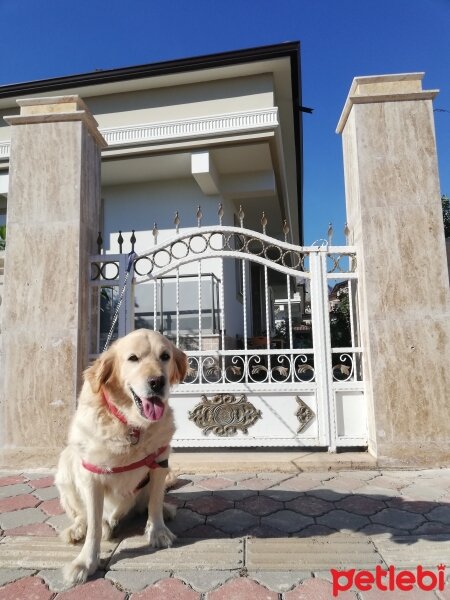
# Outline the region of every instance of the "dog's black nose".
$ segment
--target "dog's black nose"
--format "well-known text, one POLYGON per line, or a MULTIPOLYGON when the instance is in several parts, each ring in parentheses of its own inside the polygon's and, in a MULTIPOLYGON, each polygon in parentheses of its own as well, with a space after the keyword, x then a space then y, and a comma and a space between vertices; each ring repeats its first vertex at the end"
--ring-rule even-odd
POLYGON ((152 391, 156 393, 158 393, 162 391, 165 385, 165 379, 164 375, 159 377, 152 377, 148 379, 148 382, 152 391))

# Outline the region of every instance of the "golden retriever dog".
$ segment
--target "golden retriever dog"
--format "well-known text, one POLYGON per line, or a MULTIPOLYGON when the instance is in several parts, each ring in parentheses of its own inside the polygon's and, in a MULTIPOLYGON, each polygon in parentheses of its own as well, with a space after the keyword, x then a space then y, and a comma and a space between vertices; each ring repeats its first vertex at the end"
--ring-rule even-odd
POLYGON ((176 537, 164 524, 163 509, 170 514, 170 508, 163 503, 171 440, 175 430, 173 412, 168 403, 170 385, 183 381, 187 370, 187 357, 160 333, 144 329, 139 329, 118 340, 86 370, 77 409, 71 424, 67 446, 60 455, 55 481, 60 493, 61 504, 74 523, 61 534, 64 540, 72 544, 84 540, 84 544, 77 558, 63 569, 67 585, 82 583, 97 569, 101 539, 109 539, 119 520, 133 509, 142 510, 148 509, 147 531, 149 544, 154 547, 170 547, 176 537))

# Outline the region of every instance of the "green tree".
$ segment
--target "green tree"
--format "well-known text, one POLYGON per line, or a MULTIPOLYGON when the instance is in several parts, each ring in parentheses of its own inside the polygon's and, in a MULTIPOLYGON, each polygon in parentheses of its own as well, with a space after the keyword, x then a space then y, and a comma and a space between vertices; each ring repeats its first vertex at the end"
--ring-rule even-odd
POLYGON ((2 225, 4 226, 0 226, 0 251, 5 250, 6 244, 6 225, 2 225))

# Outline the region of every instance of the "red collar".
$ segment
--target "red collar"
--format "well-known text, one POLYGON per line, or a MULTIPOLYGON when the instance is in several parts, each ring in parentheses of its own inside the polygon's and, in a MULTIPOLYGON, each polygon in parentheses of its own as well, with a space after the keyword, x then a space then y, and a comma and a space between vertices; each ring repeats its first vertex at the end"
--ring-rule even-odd
POLYGON ((120 473, 136 469, 146 465, 149 469, 153 469, 161 467, 168 467, 168 461, 164 460, 157 463, 156 459, 167 450, 168 446, 164 446, 158 449, 158 451, 153 453, 138 461, 127 465, 115 467, 99 467, 83 460, 82 461, 82 466, 89 471, 98 474, 111 474, 120 473))
MULTIPOLYGON (((119 421, 128 426, 128 422, 122 412, 118 409, 116 405, 111 402, 108 397, 104 388, 101 388, 103 399, 110 413, 116 417, 119 421)), ((129 427, 129 431, 127 437, 133 446, 139 442, 141 430, 137 427, 129 427)))

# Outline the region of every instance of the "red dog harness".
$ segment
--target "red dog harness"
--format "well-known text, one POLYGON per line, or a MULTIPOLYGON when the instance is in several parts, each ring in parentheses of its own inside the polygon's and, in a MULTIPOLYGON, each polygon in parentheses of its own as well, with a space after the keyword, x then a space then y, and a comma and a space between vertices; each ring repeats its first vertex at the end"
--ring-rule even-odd
MULTIPOLYGON (((100 467, 82 460, 82 466, 87 470, 96 474, 115 474, 133 470, 145 466, 150 469, 154 469, 162 467, 167 469, 168 465, 168 459, 157 462, 156 459, 166 451, 169 446, 163 446, 153 453, 138 461, 126 465, 115 467, 100 467)), ((102 389, 103 399, 109 411, 113 415, 124 424, 128 425, 125 416, 119 410, 108 398, 104 389, 102 389)), ((140 434, 140 429, 133 426, 130 430, 130 437, 134 438, 136 444, 139 440, 140 434)), ((136 492, 147 484, 150 478, 148 474, 138 485, 134 491, 136 492)))

